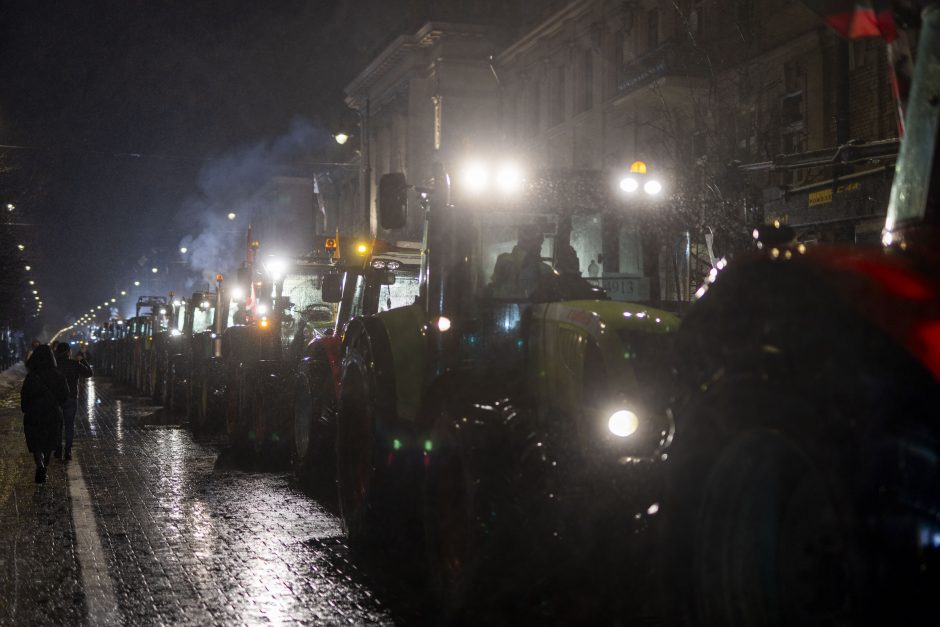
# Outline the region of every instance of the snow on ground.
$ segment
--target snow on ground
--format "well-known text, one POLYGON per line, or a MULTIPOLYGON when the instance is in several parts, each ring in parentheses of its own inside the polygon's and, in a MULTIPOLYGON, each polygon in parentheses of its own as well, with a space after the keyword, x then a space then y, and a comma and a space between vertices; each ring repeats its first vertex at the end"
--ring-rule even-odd
POLYGON ((0 407, 7 408, 12 407, 19 408, 19 392, 26 373, 25 365, 20 361, 17 364, 6 370, 0 373, 0 407))

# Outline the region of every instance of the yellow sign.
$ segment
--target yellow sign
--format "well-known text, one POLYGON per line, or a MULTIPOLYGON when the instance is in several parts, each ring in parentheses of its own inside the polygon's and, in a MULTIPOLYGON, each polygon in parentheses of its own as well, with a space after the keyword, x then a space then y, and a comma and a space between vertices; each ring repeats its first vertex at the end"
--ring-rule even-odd
POLYGON ((645 162, 639 161, 635 161, 630 167, 630 172, 633 173, 643 174, 647 174, 647 166, 645 162))
POLYGON ((808 202, 809 206, 814 206, 831 203, 835 194, 843 193, 858 190, 862 185, 858 182, 853 182, 838 186, 834 189, 827 189, 813 192, 808 195, 808 202))
POLYGON ((833 192, 832 188, 810 193, 808 201, 809 206, 815 206, 823 204, 827 204, 832 202, 833 192))
POLYGON ((337 248, 336 239, 334 238, 327 238, 325 241, 325 246, 324 244, 325 249, 330 250, 334 250, 337 248))

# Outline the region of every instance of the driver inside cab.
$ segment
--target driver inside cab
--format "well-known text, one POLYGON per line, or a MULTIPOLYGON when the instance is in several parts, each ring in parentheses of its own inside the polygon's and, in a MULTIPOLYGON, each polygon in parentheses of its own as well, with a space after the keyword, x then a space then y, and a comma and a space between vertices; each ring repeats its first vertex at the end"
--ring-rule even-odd
POLYGON ((544 238, 541 228, 536 224, 519 226, 518 241, 511 252, 501 254, 497 257, 490 285, 491 296, 499 299, 527 299, 538 287, 543 278, 554 274, 552 268, 541 261, 541 250, 544 238))

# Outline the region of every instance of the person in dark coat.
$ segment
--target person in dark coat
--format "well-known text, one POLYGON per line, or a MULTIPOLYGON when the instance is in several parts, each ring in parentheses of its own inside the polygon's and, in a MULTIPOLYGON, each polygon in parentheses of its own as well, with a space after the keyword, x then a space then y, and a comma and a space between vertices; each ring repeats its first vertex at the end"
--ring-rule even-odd
POLYGON ((24 413, 24 428, 28 450, 32 453, 36 464, 35 483, 44 483, 46 479, 46 466, 51 458, 53 451, 60 445, 63 419, 62 407, 69 397, 69 388, 65 377, 57 369, 55 358, 49 345, 41 345, 34 349, 30 358, 30 369, 24 381, 21 391, 21 408, 24 413))
MULTIPOLYGON (((69 397, 63 407, 64 430, 65 436, 64 459, 71 460, 71 451, 74 434, 74 422, 76 413, 80 379, 92 377, 93 373, 92 369, 85 359, 83 354, 79 352, 79 359, 73 361, 70 354, 71 350, 68 342, 61 342, 56 345, 55 356, 59 372, 66 378, 69 389, 69 397)), ((56 457, 62 456, 61 442, 56 448, 56 457)))

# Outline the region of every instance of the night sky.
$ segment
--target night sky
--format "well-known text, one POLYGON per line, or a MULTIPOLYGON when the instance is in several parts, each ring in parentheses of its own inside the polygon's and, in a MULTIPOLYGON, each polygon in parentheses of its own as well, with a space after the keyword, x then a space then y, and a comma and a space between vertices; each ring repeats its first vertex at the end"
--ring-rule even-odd
POLYGON ((69 316, 103 301, 131 279, 136 261, 153 247, 174 248, 196 229, 192 208, 211 206, 202 202, 208 170, 215 173, 241 154, 270 155, 269 147, 300 126, 305 157, 335 156, 329 133, 356 120, 344 106, 342 89, 399 29, 401 3, 394 0, 334 0, 90 1, 3 0, 0 5, 0 144, 25 147, 0 151, 0 197, 15 199, 24 217, 43 226, 27 229, 28 257, 43 291, 47 328, 57 329, 69 316))

